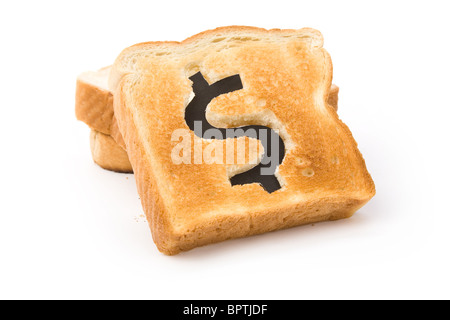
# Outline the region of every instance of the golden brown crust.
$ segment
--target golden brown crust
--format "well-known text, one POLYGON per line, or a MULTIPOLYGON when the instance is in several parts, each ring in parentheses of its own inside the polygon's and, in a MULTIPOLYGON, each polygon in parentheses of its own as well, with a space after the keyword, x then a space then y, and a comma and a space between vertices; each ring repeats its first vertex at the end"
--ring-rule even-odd
POLYGON ((164 254, 172 254, 210 243, 308 223, 349 217, 375 194, 374 184, 367 170, 363 159, 349 130, 339 119, 335 110, 326 103, 330 93, 332 73, 331 60, 327 52, 321 48, 322 40, 319 32, 309 29, 281 31, 238 27, 228 27, 205 32, 180 43, 145 43, 125 50, 115 63, 110 84, 115 89, 114 112, 134 169, 139 193, 157 246, 164 254), (263 99, 267 102, 265 106, 287 133, 286 138, 291 143, 278 174, 283 180, 283 189, 269 194, 258 185, 231 186, 224 165, 173 164, 170 156, 174 143, 171 139, 171 133, 178 128, 187 128, 184 118, 184 109, 192 88, 188 77, 196 69, 202 71, 208 81, 212 82, 234 73, 240 74, 244 84, 243 90, 218 97, 209 106, 218 114, 234 113, 236 117, 243 114, 258 114, 262 106, 245 102, 263 99), (218 36, 236 35, 240 33, 249 38, 262 37, 257 41, 234 41, 240 45, 223 47, 216 42, 218 36), (171 46, 170 56, 161 50, 171 46))
POLYGON ((328 98, 327 103, 333 107, 337 112, 338 110, 338 101, 339 87, 333 84, 331 86, 328 98))
MULTIPOLYGON (((92 159, 104 169, 119 172, 133 173, 130 163, 124 166, 124 152, 126 156, 125 143, 118 127, 117 122, 114 116, 113 103, 113 95, 108 91, 106 91, 91 83, 81 81, 77 81, 77 88, 76 110, 78 119, 84 122, 90 126, 93 132, 103 133, 104 137, 97 139, 95 146, 102 152, 92 159), (123 149, 119 152, 115 150, 119 147, 123 149), (112 113, 111 121, 108 120, 112 113), (109 159, 104 159, 107 154, 109 159), (96 110, 92 113, 90 110, 96 110), (102 130, 102 132, 96 130, 102 130)), ((338 106, 338 97, 339 89, 336 85, 332 85, 329 93, 328 103, 337 110, 338 106)), ((93 152, 92 136, 91 134, 91 151, 93 152)))
POLYGON ((128 156, 126 151, 116 143, 112 137, 91 129, 90 141, 91 151, 94 162, 103 168, 109 170, 122 173, 132 173, 133 170, 129 161, 128 156))
POLYGON ((109 135, 112 133, 110 128, 113 120, 114 113, 113 104, 113 96, 111 92, 98 87, 79 79, 78 78, 76 86, 75 109, 77 119, 86 123, 93 129, 102 133, 109 135))

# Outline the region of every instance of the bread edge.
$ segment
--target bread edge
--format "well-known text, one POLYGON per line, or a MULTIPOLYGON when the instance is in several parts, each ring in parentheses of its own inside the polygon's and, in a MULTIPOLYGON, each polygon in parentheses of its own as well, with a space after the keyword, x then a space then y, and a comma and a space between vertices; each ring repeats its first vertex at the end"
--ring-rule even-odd
POLYGON ((92 157, 94 162, 98 165, 104 169, 120 173, 134 173, 126 151, 119 145, 115 141, 111 136, 102 133, 91 129, 90 138, 90 145, 92 157))
MULTIPOLYGON (((154 180, 152 169, 144 161, 147 157, 142 154, 146 150, 139 150, 138 143, 139 138, 131 114, 124 105, 122 94, 123 87, 122 82, 126 81, 128 73, 123 73, 118 78, 111 80, 112 86, 118 89, 120 98, 114 99, 114 108, 119 120, 118 126, 123 129, 123 137, 127 143, 128 151, 135 171, 138 188, 151 230, 154 242, 162 253, 169 255, 173 255, 201 246, 234 238, 239 238, 315 222, 342 219, 350 217, 374 195, 367 193, 366 197, 359 198, 355 195, 345 197, 313 199, 304 203, 283 209, 284 217, 280 221, 280 215, 274 214, 273 210, 256 212, 258 216, 250 223, 245 219, 231 218, 229 222, 232 228, 223 227, 220 235, 209 227, 201 226, 193 230, 176 233, 167 218, 167 209, 158 189, 158 183, 154 180), (265 223, 258 223, 258 219, 263 219, 265 223), (256 224, 258 228, 252 227, 256 224)), ((324 100, 326 104, 331 93, 331 74, 328 82, 329 90, 325 92, 324 100)), ((324 54, 329 58, 328 53, 322 48, 324 54)))

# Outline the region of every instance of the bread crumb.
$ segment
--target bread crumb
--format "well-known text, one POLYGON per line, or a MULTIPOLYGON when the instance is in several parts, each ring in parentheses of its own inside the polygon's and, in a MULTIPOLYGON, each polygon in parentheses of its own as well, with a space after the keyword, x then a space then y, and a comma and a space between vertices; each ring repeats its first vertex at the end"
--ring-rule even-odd
POLYGON ((142 222, 147 222, 146 216, 143 214, 138 215, 140 216, 136 216, 135 215, 134 220, 139 223, 142 222))

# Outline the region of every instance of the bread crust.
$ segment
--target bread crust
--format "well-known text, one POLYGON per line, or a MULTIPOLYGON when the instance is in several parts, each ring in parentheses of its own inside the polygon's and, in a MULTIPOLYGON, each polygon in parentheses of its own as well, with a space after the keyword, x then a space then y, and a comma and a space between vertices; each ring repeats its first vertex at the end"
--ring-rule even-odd
POLYGON ((182 42, 146 43, 127 48, 115 62, 110 79, 110 86, 114 93, 114 113, 134 170, 139 192, 155 243, 161 252, 171 255, 210 243, 316 222, 349 217, 375 195, 375 187, 350 131, 339 119, 335 110, 326 103, 330 95, 332 72, 331 58, 322 47, 322 35, 313 29, 291 30, 268 30, 246 27, 225 27, 201 33, 182 42), (210 107, 220 114, 227 108, 238 115, 258 111, 257 107, 245 103, 247 97, 262 97, 268 101, 266 108, 272 112, 286 131, 292 145, 288 148, 285 159, 279 168, 279 175, 283 180, 283 188, 269 195, 257 184, 231 187, 223 165, 174 165, 169 156, 173 144, 169 136, 173 130, 184 127, 184 107, 192 89, 186 75, 196 68, 202 70, 207 80, 211 83, 232 73, 240 73, 244 83, 244 91, 225 95, 212 102, 210 107), (261 36, 262 41, 256 43, 235 41, 240 45, 220 51, 214 41, 220 36, 237 35, 249 38, 261 36), (313 174, 303 174, 306 169, 312 170, 313 174), (190 65, 190 61, 197 61, 193 69, 190 65))
POLYGON ((75 111, 77 119, 89 125, 93 129, 104 134, 111 135, 111 126, 114 118, 113 101, 113 96, 111 92, 87 82, 81 79, 77 79, 75 101, 75 111))
MULTIPOLYGON (((90 79, 84 73, 77 80, 76 88, 75 107, 76 115, 77 119, 86 123, 92 130, 111 136, 118 145, 125 149, 125 143, 118 127, 114 116, 113 101, 113 96, 110 90, 105 86, 101 86, 88 80, 90 79)), ((116 147, 113 145, 113 141, 104 139, 98 139, 97 145, 101 145, 106 141, 99 149, 104 151, 104 155, 108 154, 112 157, 120 153, 115 152, 116 147)), ((120 154, 117 160, 112 158, 108 160, 108 164, 104 169, 121 172, 122 168, 123 156, 120 154), (116 166, 115 161, 118 161, 116 166)), ((329 95, 328 103, 337 109, 338 94, 339 88, 332 84, 329 95)), ((209 33, 211 31, 206 31, 185 40, 184 43, 189 43, 209 33)), ((100 77, 109 76, 110 67, 106 67, 101 69, 97 72, 100 77)), ((249 27, 230 27, 234 30, 247 30, 249 27)), ((225 27, 214 30, 217 31, 230 31, 229 27, 225 27)), ((163 42, 166 44, 179 44, 179 42, 163 42)), ((101 167, 103 162, 93 158, 101 167)), ((148 42, 147 44, 161 44, 161 42, 148 42)), ((282 31, 278 29, 274 29, 273 32, 282 31)), ((293 32, 295 30, 285 30, 281 32, 289 31, 293 32)))
MULTIPOLYGON (((114 116, 113 101, 113 96, 110 91, 100 86, 96 83, 81 76, 77 79, 76 92, 75 107, 77 119, 86 123, 94 133, 100 133, 113 139, 107 139, 107 137, 99 136, 102 138, 96 139, 94 146, 102 153, 94 153, 93 146, 91 137, 91 151, 93 155, 93 159, 98 165, 104 169, 119 172, 133 173, 131 166, 124 166, 124 152, 126 153, 124 140, 117 125, 117 122, 114 116), (118 147, 122 148, 123 152, 119 152, 118 147)), ((339 88, 335 85, 331 85, 328 103, 337 110, 338 106, 338 98, 339 88)), ((100 77, 106 76, 110 72, 103 72, 110 67, 106 67, 97 71, 100 77)))
POLYGON ((94 162, 104 169, 116 172, 123 173, 133 173, 133 170, 129 161, 127 152, 115 142, 115 141, 110 135, 106 135, 100 132, 91 129, 90 139, 90 143, 91 151, 94 162))

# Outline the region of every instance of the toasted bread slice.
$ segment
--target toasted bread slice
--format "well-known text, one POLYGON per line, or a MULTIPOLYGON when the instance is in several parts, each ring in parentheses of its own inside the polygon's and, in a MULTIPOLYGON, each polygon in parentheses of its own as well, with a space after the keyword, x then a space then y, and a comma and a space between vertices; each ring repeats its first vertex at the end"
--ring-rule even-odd
POLYGON ((114 113, 113 106, 113 96, 108 87, 108 79, 111 68, 110 67, 106 67, 94 72, 86 72, 81 74, 77 79, 75 103, 75 110, 77 119, 84 122, 97 131, 109 135, 111 134, 111 126, 113 122, 114 113))
MULTIPOLYGON (((84 122, 92 128, 91 137, 91 151, 93 156, 93 160, 101 167, 105 169, 117 172, 132 173, 132 169, 124 148, 123 138, 118 130, 114 119, 113 102, 113 94, 109 91, 107 83, 111 67, 106 67, 94 72, 86 72, 81 74, 77 79, 76 94, 76 115, 78 119, 84 122), (117 144, 111 136, 112 130, 114 135, 121 145, 117 144)), ((339 88, 333 84, 330 89, 330 93, 328 99, 328 104, 337 109, 339 88)))
POLYGON ((290 30, 268 30, 246 27, 225 27, 201 33, 182 42, 154 42, 139 44, 124 50, 114 64, 109 80, 109 86, 114 94, 114 113, 134 171, 140 196, 156 245, 161 252, 170 255, 211 243, 314 222, 348 218, 375 195, 375 187, 350 131, 339 119, 335 109, 327 104, 332 80, 332 64, 328 53, 322 48, 323 42, 321 33, 312 29, 290 30), (207 112, 214 116, 214 122, 244 126, 257 124, 277 131, 285 146, 285 155, 275 174, 281 186, 279 190, 269 193, 259 183, 232 184, 225 164, 174 163, 172 152, 178 143, 172 139, 172 134, 179 129, 187 130, 194 144, 199 142, 204 151, 211 142, 191 131, 185 112, 195 98, 198 102, 205 94, 195 86, 200 73, 207 82, 206 89, 225 79, 241 80, 241 88, 219 96, 209 103, 207 112))
POLYGON ((117 123, 115 120, 113 106, 113 96, 108 87, 108 79, 111 68, 106 67, 94 72, 87 72, 83 73, 77 78, 75 102, 75 111, 77 119, 85 123, 94 130, 106 135, 110 135, 121 147, 125 147, 121 134, 117 127, 117 123))

